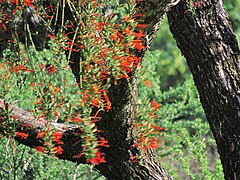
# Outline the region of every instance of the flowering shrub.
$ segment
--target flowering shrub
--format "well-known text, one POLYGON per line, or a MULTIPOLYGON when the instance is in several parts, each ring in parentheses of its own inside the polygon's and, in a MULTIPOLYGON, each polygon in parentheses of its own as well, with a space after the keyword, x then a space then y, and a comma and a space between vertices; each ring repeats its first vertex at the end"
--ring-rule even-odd
MULTIPOLYGON (((108 96, 108 89, 111 83, 117 84, 119 79, 128 79, 138 66, 140 60, 137 55, 145 48, 143 40, 145 36, 143 32, 147 25, 138 23, 136 18, 143 15, 136 13, 135 0, 129 0, 124 3, 114 1, 92 0, 67 2, 63 6, 59 3, 42 8, 45 2, 28 0, 10 1, 0 1, 0 25, 2 48, 4 49, 0 63, 0 76, 1 90, 0 95, 6 102, 13 103, 30 111, 41 122, 47 125, 43 131, 38 133, 37 138, 44 140, 44 145, 35 147, 37 151, 55 155, 62 154, 62 131, 54 132, 50 125, 54 122, 78 125, 81 133, 83 148, 83 152, 74 156, 74 158, 79 158, 84 155, 87 163, 97 164, 105 162, 104 154, 100 152, 100 147, 109 147, 108 143, 103 137, 99 137, 95 123, 101 119, 98 115, 100 111, 111 111, 111 103, 108 96), (78 57, 77 64, 79 71, 74 73, 78 82, 74 82, 71 67, 73 63, 72 58, 76 53, 78 57), (64 19, 64 9, 66 5, 73 13, 71 22, 64 19), (98 108, 97 114, 92 115, 92 108, 98 108), (46 35, 45 40, 35 38, 41 38, 42 33, 46 35), (44 32, 40 32, 39 27, 45 27, 44 32), (60 13, 61 24, 58 23, 60 13), (38 41, 44 44, 36 45, 38 41), (57 32, 53 33, 55 28, 57 32), (32 25, 35 30, 31 29, 32 25)), ((139 131, 139 139, 134 146, 144 150, 158 148, 158 141, 155 134, 164 129, 151 123, 145 124, 139 123, 134 125, 139 131)), ((12 131, 10 135, 26 139, 28 135, 9 128, 17 125, 16 117, 6 116, 4 120, 0 120, 0 125, 6 134, 12 131)), ((151 110, 146 118, 154 118, 158 115, 152 111, 156 111, 160 106, 155 100, 149 103, 151 110)), ((1 109, 8 109, 6 103, 1 109)), ((12 113, 6 111, 8 115, 12 113)))

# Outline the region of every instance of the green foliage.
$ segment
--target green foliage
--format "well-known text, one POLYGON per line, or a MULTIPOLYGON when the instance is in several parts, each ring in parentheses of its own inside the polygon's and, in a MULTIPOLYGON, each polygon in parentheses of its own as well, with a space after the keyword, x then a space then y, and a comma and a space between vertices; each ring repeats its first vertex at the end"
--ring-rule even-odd
MULTIPOLYGON (((60 52, 55 43, 51 42, 50 49, 36 52, 33 48, 28 49, 28 58, 25 53, 18 57, 19 58, 28 62, 21 64, 24 68, 21 70, 20 66, 15 61, 16 59, 15 54, 8 49, 4 52, 3 57, 0 62, 4 62, 7 58, 8 62, 5 64, 6 68, 0 68, 0 75, 7 75, 5 71, 11 70, 11 67, 16 67, 16 73, 13 73, 5 79, 1 78, 2 89, 5 87, 5 91, 0 91, 0 96, 20 107, 27 110, 36 109, 35 115, 40 116, 43 110, 49 116, 45 119, 53 119, 53 115, 56 119, 56 109, 55 105, 59 103, 65 105, 58 108, 60 115, 57 121, 64 120, 70 114, 78 110, 74 105, 78 103, 81 97, 76 93, 78 89, 72 73, 68 66, 64 53, 60 52), (44 104, 50 105, 42 108, 41 103, 34 103, 39 101, 40 98, 44 98, 44 104), (48 64, 55 68, 56 72, 50 72, 46 69, 48 64), (51 87, 58 88, 57 92, 61 93, 61 96, 56 96, 55 92, 51 91, 51 87), (41 86, 30 86, 34 83, 35 85, 41 83, 41 86)), ((0 138, 0 179, 37 179, 41 180, 48 179, 99 179, 105 179, 95 171, 93 171, 93 166, 83 165, 78 165, 74 163, 57 159, 58 158, 49 157, 23 145, 19 144, 12 138, 0 138)), ((7 132, 15 132, 16 125, 12 125, 7 121, 7 132), (10 131, 9 128, 13 128, 10 131)), ((8 120, 17 123, 12 118, 8 120)), ((5 126, 1 125, 1 129, 5 126)), ((86 128, 90 128, 88 125, 86 128)))
MULTIPOLYGON (((148 52, 143 63, 143 67, 139 73, 139 100, 138 100, 140 115, 145 116, 144 121, 149 122, 156 122, 159 126, 167 128, 161 137, 154 136, 163 139, 158 152, 164 166, 174 179, 214 179, 218 180, 223 179, 222 167, 216 149, 216 145, 211 132, 199 100, 198 94, 185 61, 178 49, 168 28, 166 17, 152 45, 152 51, 148 52), (155 112, 156 118, 149 117, 149 101, 155 99, 162 107, 155 112)), ((74 84, 72 72, 59 70, 64 70, 67 65, 66 58, 53 41, 49 49, 38 53, 32 49, 28 49, 30 58, 25 55, 15 56, 11 49, 7 50, 4 56, 13 62, 20 57, 22 61, 27 58, 32 66, 30 69, 38 69, 37 73, 31 72, 20 71, 9 78, 7 77, 5 83, 1 88, 0 96, 21 107, 28 110, 38 106, 36 97, 43 97, 45 93, 40 89, 36 88, 33 92, 28 87, 32 82, 39 83, 43 80, 59 88, 63 83, 66 89, 61 89, 62 99, 56 99, 66 103, 65 109, 70 109, 67 113, 61 108, 61 115, 60 119, 64 120, 66 116, 75 111, 81 111, 87 113, 91 112, 73 107, 70 108, 71 104, 78 104, 80 97, 75 96, 74 84), (46 71, 40 68, 41 63, 45 65, 50 64, 57 68, 58 75, 53 77, 46 71), (67 82, 71 84, 64 84, 67 82)), ((78 165, 74 163, 66 161, 60 161, 56 158, 48 157, 22 145, 17 144, 13 139, 0 138, 0 179, 103 179, 90 166, 78 165)), ((229 0, 224 3, 231 17, 235 33, 240 34, 239 27, 240 1, 229 0)), ((46 110, 50 116, 54 116, 54 112, 50 110, 54 106, 54 102, 46 110)), ((4 75, 4 69, 0 67, 0 75, 4 75)), ((23 45, 18 46, 18 53, 23 49, 23 45)), ((121 9, 118 14, 125 14, 126 12, 121 9)), ((49 100, 47 95, 45 105, 49 100)), ((34 112, 40 116, 40 112, 34 112)), ((91 52, 90 49, 85 50, 91 52)))
MULTIPOLYGON (((174 179, 184 179, 188 178, 195 179, 223 179, 222 167, 219 158, 219 156, 216 151, 216 144, 212 135, 201 105, 199 101, 198 93, 195 87, 191 76, 187 74, 184 75, 186 79, 183 83, 171 88, 167 91, 160 91, 159 86, 161 77, 157 71, 168 72, 168 67, 159 65, 162 59, 152 55, 156 50, 148 54, 145 61, 143 63, 143 67, 139 74, 139 99, 138 101, 140 114, 149 114, 149 109, 146 105, 147 99, 155 99, 162 107, 155 113, 157 117, 154 120, 148 117, 146 121, 153 122, 162 127, 166 128, 161 137, 157 136, 163 141, 158 151, 162 161, 168 171, 174 179), (145 80, 151 81, 151 86, 146 86, 145 80)), ((169 66, 170 70, 173 67, 169 66)))
POLYGON ((162 159, 168 167, 170 172, 176 179, 182 176, 185 177, 190 177, 193 179, 214 179, 218 177, 217 179, 223 179, 223 172, 214 170, 220 168, 218 156, 216 150, 216 145, 205 117, 200 103, 196 89, 193 83, 193 81, 190 77, 184 84, 164 93, 161 98, 162 107, 160 110, 161 115, 159 118, 159 123, 166 128, 163 139, 164 139, 159 153, 162 159), (175 162, 173 166, 167 162, 175 162))
MULTIPOLYGON (((158 114, 160 114, 155 121, 159 126, 166 128, 166 130, 161 138, 163 141, 159 151, 162 162, 174 179, 224 179, 223 177, 222 166, 217 152, 216 151, 216 145, 199 100, 198 94, 191 77, 185 61, 181 54, 177 48, 168 28, 167 20, 165 19, 153 43, 152 47, 152 51, 148 53, 143 64, 143 74, 140 75, 139 86, 139 90, 140 104, 148 98, 157 100, 161 105, 161 107, 158 114), (150 81, 152 85, 152 89, 144 84, 144 80, 150 81), (161 91, 158 86, 161 85, 161 89, 165 90, 172 86, 168 91, 161 91), (183 84, 183 79, 185 80, 183 84)), ((224 2, 230 16, 236 35, 239 36, 238 15, 239 17, 239 5, 240 1, 230 1, 232 0, 224 2)), ((146 111, 146 109, 140 105, 141 112, 146 111)))
POLYGON ((226 0, 225 2, 224 0, 224 5, 230 17, 230 21, 232 22, 232 26, 235 32, 239 33, 240 19, 240 1, 238 0, 226 0))
POLYGON ((240 42, 240 0, 226 0, 225 2, 224 0, 224 5, 227 12, 229 14, 230 20, 231 21, 234 32, 236 34, 238 41, 239 44, 240 42))
POLYGON ((48 180, 50 179, 55 180, 78 179, 101 180, 105 179, 94 170, 92 166, 86 165, 79 165, 75 163, 67 161, 56 159, 58 158, 49 157, 23 145, 19 144, 12 139, 2 138, 0 141, 0 179, 7 179, 30 180, 34 179, 43 180, 48 180))
POLYGON ((144 60, 153 63, 153 59, 155 60, 154 63, 156 64, 155 71, 158 75, 158 78, 160 78, 161 83, 160 85, 162 90, 166 90, 171 86, 175 86, 175 85, 183 82, 186 77, 189 73, 189 69, 188 68, 185 60, 180 51, 177 47, 172 35, 169 29, 167 18, 164 18, 163 22, 160 29, 157 34, 157 37, 155 38, 151 47, 151 51, 148 52, 144 60))

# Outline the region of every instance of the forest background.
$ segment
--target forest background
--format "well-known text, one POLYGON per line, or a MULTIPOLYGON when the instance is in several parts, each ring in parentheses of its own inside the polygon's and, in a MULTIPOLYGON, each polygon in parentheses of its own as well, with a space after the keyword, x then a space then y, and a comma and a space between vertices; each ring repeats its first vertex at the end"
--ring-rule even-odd
MULTIPOLYGON (((144 102, 148 99, 155 99, 161 106, 158 111, 157 121, 159 126, 166 128, 161 138, 161 146, 157 151, 162 163, 171 176, 175 179, 223 179, 221 163, 217 152, 216 145, 211 133, 199 100, 198 94, 193 82, 192 77, 185 60, 176 46, 175 42, 169 30, 167 19, 166 17, 152 45, 150 50, 147 54, 143 63, 143 68, 139 74, 139 103, 144 102)), ((79 165, 72 162, 60 160, 43 155, 38 152, 23 145, 18 145, 17 148, 13 146, 12 141, 10 142, 4 137, 0 137, 0 179, 93 179, 104 179, 91 165, 79 165)), ((240 0, 227 0, 224 3, 231 20, 234 31, 240 43, 240 0)), ((27 98, 27 94, 23 95, 22 99, 27 98)))

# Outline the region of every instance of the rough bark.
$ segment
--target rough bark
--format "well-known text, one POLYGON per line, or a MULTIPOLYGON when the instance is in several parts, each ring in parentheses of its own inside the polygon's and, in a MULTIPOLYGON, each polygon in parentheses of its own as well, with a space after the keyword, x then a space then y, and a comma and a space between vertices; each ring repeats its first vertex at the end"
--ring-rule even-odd
POLYGON ((183 54, 186 58, 189 66, 194 78, 195 83, 199 92, 202 105, 215 138, 225 174, 225 179, 234 180, 240 179, 240 129, 239 131, 240 118, 240 53, 236 38, 232 31, 232 29, 227 15, 224 9, 222 0, 203 0, 204 4, 197 7, 195 14, 186 11, 186 5, 182 2, 173 8, 168 13, 168 17, 170 25, 170 29, 176 40, 178 46, 183 54))
MULTIPOLYGON (((135 137, 134 130, 132 126, 137 109, 135 107, 137 95, 137 81, 133 73, 130 80, 123 79, 118 81, 118 85, 112 85, 109 90, 109 95, 112 106, 110 112, 101 114, 102 120, 98 124, 98 128, 102 130, 103 134, 102 135, 109 141, 110 147, 104 150, 106 157, 107 163, 97 166, 100 172, 107 173, 103 175, 109 179, 137 179, 170 179, 170 178, 160 164, 154 152, 149 152, 148 156, 142 159, 142 163, 130 162, 129 160, 130 156, 139 155, 139 151, 131 146, 134 144, 135 137), (111 175, 107 172, 111 171, 111 175)), ((138 21, 144 24, 148 24, 147 28, 143 31, 146 35, 145 40, 146 49, 139 53, 136 52, 138 57, 143 58, 155 35, 160 26, 160 24, 164 14, 168 11, 171 6, 175 5, 179 1, 170 1, 166 0, 162 1, 151 1, 149 0, 140 2, 138 6, 139 9, 138 14, 144 14, 143 18, 138 19, 138 21)))
MULTIPOLYGON (((103 163, 95 167, 108 179, 120 180, 127 179, 153 179, 157 180, 162 179, 171 179, 164 169, 163 169, 158 160, 156 155, 151 150, 146 157, 145 155, 141 162, 133 162, 129 160, 130 156, 139 155, 139 151, 132 147, 136 139, 132 125, 136 113, 135 100, 137 96, 136 79, 133 72, 129 79, 119 80, 117 85, 112 85, 109 89, 108 95, 113 106, 109 112, 101 112, 100 116, 102 117, 101 121, 97 124, 98 128, 101 132, 101 136, 103 136, 109 141, 110 147, 108 148, 103 148, 102 150, 106 155, 106 163, 103 163)), ((165 12, 169 10, 170 7, 176 4, 180 0, 143 0, 145 1, 140 1, 138 7, 139 13, 144 14, 143 19, 138 20, 149 25, 144 32, 146 35, 145 44, 147 48, 141 52, 136 54, 142 59, 154 36, 159 27, 159 25, 165 12)), ((83 158, 75 159, 72 157, 82 150, 80 142, 77 146, 74 146, 80 137, 76 137, 73 133, 80 130, 69 127, 65 127, 62 141, 64 142, 63 149, 63 154, 58 157, 81 163, 85 162, 83 158)), ((21 127, 17 130, 30 134, 30 136, 26 139, 18 139, 20 142, 32 147, 38 145, 42 145, 36 137, 37 131, 41 129, 38 123, 34 124, 33 122, 37 120, 32 117, 33 119, 31 123, 33 126, 28 128, 24 127, 21 127)), ((78 67, 80 54, 75 54, 73 51, 70 59, 72 71, 76 77, 77 81, 79 81, 78 73, 79 71, 78 67)), ((73 21, 73 12, 70 12, 70 8, 66 8, 64 13, 68 15, 63 19, 73 21)), ((22 123, 29 120, 23 118, 22 123)), ((52 124, 56 128, 60 126, 56 124, 52 124)), ((58 23, 63 24, 60 20, 58 23)), ((23 110, 14 112, 18 113, 23 110)))

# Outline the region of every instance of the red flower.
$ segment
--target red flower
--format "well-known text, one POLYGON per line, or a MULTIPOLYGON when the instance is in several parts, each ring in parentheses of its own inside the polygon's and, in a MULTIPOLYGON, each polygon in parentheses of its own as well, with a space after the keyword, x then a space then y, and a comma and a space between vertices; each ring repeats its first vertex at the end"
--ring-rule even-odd
POLYGON ((81 158, 84 154, 85 153, 80 153, 78 154, 72 157, 75 158, 81 158))
POLYGON ((143 14, 136 14, 135 13, 134 18, 137 17, 142 17, 146 15, 143 14))
POLYGON ((194 6, 197 7, 203 5, 204 3, 205 2, 201 1, 197 3, 194 3, 194 6))
POLYGON ((138 162, 138 158, 137 160, 138 156, 132 156, 128 159, 130 159, 130 161, 134 162, 138 162))
POLYGON ((95 99, 94 99, 92 100, 91 101, 91 105, 97 107, 99 107, 99 101, 95 99))
POLYGON ((151 138, 148 142, 148 148, 157 149, 155 148, 159 147, 159 143, 158 142, 155 138, 151 138))
POLYGON ((21 125, 24 127, 32 127, 32 125, 30 124, 25 123, 21 125))
POLYGON ((39 132, 37 136, 37 138, 41 138, 41 139, 45 137, 46 133, 47 132, 39 132))
POLYGON ((42 146, 37 146, 33 149, 37 149, 36 150, 41 152, 44 153, 45 152, 45 148, 42 146))
POLYGON ((62 137, 62 133, 60 132, 55 132, 52 134, 52 138, 53 137, 55 142, 58 144, 62 144, 64 143, 60 140, 62 137))
POLYGON ((21 139, 25 139, 30 135, 20 132, 16 132, 15 136, 18 137, 20 137, 21 139))
POLYGON ((37 104, 42 104, 43 103, 43 99, 41 98, 38 102, 34 102, 34 104, 39 105, 37 104))
POLYGON ((140 52, 144 47, 145 49, 145 47, 140 40, 132 40, 132 44, 135 49, 136 49, 140 52))
POLYGON ((35 0, 24 0, 24 5, 27 6, 32 6, 32 2, 35 0))
POLYGON ((145 24, 137 24, 137 27, 144 29, 145 28, 149 25, 145 24))
POLYGON ((145 36, 145 34, 143 34, 142 30, 138 30, 140 31, 137 33, 133 33, 135 34, 135 38, 136 37, 139 39, 145 36))
POLYGON ((131 19, 129 15, 127 14, 124 18, 123 16, 123 20, 127 22, 131 20, 129 19, 131 19))
POLYGON ((55 73, 56 71, 55 67, 50 65, 50 67, 49 65, 46 69, 48 73, 55 73))
POLYGON ((58 39, 57 38, 56 36, 53 36, 49 34, 46 36, 54 40, 58 39))
POLYGON ((107 94, 105 93, 104 92, 105 103, 106 101, 105 107, 106 111, 109 111, 111 108, 111 103, 107 94))
POLYGON ((53 87, 54 94, 55 93, 59 93, 60 92, 60 88, 56 87, 53 87))
POLYGON ((20 118, 16 115, 12 116, 13 121, 14 120, 18 120, 16 119, 20 118))
POLYGON ((40 69, 44 69, 45 68, 45 64, 42 63, 38 66, 40 66, 40 69))
POLYGON ((104 155, 99 152, 94 153, 96 154, 96 157, 89 159, 86 160, 87 163, 92 163, 93 165, 97 165, 101 163, 105 163, 106 161, 104 156, 102 156, 104 155))
POLYGON ((78 116, 74 117, 72 117, 72 122, 79 123, 81 122, 81 118, 78 116))
POLYGON ((149 112, 149 116, 154 119, 156 118, 156 115, 153 114, 153 112, 149 112))
POLYGON ((151 100, 151 106, 156 112, 160 107, 160 105, 156 102, 158 101, 153 100, 152 102, 151 100))
POLYGON ((107 140, 104 140, 106 139, 102 137, 102 139, 101 137, 99 141, 98 139, 98 146, 107 147, 109 147, 110 146, 107 140))
POLYGON ((7 28, 5 24, 1 21, 0 22, 0 29, 2 29, 6 30, 7 28))
POLYGON ((55 152, 55 154, 62 154, 63 150, 61 146, 56 146, 58 147, 54 146, 52 147, 55 152))
POLYGON ((144 84, 151 88, 153 88, 153 87, 152 83, 148 80, 144 80, 144 84))
POLYGON ((158 131, 165 131, 166 129, 162 127, 152 124, 151 127, 158 131))
POLYGON ((130 27, 126 27, 124 30, 124 33, 127 34, 131 33, 130 27))

